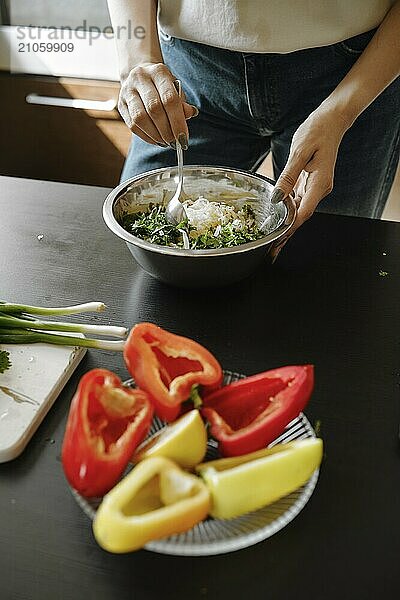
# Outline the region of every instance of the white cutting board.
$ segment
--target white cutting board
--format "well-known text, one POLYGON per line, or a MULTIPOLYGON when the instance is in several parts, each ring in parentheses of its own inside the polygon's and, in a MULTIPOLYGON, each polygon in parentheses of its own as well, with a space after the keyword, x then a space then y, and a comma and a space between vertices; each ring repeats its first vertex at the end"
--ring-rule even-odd
POLYGON ((75 347, 57 346, 48 344, 14 345, 1 344, 0 349, 10 352, 11 368, 4 373, 0 374, 0 463, 11 460, 19 455, 23 450, 83 357, 87 349, 75 347))

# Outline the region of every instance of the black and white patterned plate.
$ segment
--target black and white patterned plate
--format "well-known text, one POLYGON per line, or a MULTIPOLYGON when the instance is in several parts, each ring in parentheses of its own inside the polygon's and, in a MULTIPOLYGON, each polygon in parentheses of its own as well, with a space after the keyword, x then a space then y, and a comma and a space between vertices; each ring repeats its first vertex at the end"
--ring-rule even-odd
MULTIPOLYGON (((227 520, 208 518, 187 532, 146 543, 145 549, 159 553, 183 556, 206 556, 226 553, 245 548, 268 538, 290 523, 306 504, 314 490, 318 479, 318 468, 304 485, 289 495, 270 505, 258 510, 239 517, 227 520)), ((302 413, 288 425, 285 430, 271 445, 297 440, 317 437, 306 416, 302 413)), ((71 488, 72 493, 79 505, 89 518, 93 520, 101 499, 87 499, 71 488)), ((217 443, 211 438, 208 442, 207 452, 205 460, 211 460, 219 458, 217 443)), ((244 375, 224 370, 224 386, 245 377, 244 375)), ((167 425, 155 416, 148 438, 167 425)), ((132 380, 128 380, 125 385, 134 385, 132 380)))

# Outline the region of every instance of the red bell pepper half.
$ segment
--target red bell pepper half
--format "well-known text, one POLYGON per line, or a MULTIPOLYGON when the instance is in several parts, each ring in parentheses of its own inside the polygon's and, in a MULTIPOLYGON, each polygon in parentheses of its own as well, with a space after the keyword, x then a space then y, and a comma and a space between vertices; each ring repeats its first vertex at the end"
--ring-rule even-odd
POLYGON ((246 454, 263 448, 281 434, 287 424, 299 415, 307 403, 313 390, 314 381, 312 364, 303 366, 288 366, 265 372, 237 381, 214 392, 204 398, 201 412, 211 425, 211 435, 218 441, 220 451, 223 456, 236 456, 246 454))
POLYGON ((169 332, 151 323, 144 322, 133 327, 125 344, 124 357, 128 369, 138 386, 149 394, 157 415, 162 419, 170 422, 177 418, 182 409, 182 403, 189 399, 192 386, 198 384, 202 386, 204 391, 216 390, 221 384, 223 377, 221 366, 211 353, 195 341, 169 332))
POLYGON ((146 435, 151 425, 153 409, 147 394, 141 390, 124 387, 119 377, 110 371, 102 369, 95 369, 86 373, 81 379, 71 404, 62 449, 62 462, 65 474, 71 486, 85 497, 95 497, 104 495, 113 487, 122 474, 136 448, 146 435))

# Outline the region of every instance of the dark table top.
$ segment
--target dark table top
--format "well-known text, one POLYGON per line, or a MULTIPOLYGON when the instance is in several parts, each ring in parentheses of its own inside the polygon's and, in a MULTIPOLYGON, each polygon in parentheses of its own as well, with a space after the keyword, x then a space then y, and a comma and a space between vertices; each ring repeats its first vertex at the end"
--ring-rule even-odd
POLYGON ((89 521, 75 502, 65 482, 60 461, 60 451, 70 400, 81 374, 94 367, 106 367, 127 378, 121 355, 90 350, 20 458, 0 466, 0 598, 5 599, 178 599, 213 598, 323 599, 398 598, 400 586, 400 457, 398 439, 399 412, 398 393, 400 366, 399 340, 400 310, 400 224, 317 214, 295 236, 273 268, 262 268, 253 278, 231 287, 217 290, 189 291, 171 288, 152 279, 135 265, 124 243, 114 237, 102 222, 101 210, 106 189, 5 178, 0 178, 0 296, 10 301, 53 306, 100 299, 110 307, 107 313, 85 318, 100 322, 109 319, 126 327, 144 319, 197 340, 214 352, 225 368, 249 374, 287 364, 315 364, 316 388, 306 413, 312 424, 319 420, 326 453, 316 490, 303 511, 283 530, 256 546, 225 555, 197 558, 181 558, 141 551, 127 555, 111 555, 96 546, 89 521))

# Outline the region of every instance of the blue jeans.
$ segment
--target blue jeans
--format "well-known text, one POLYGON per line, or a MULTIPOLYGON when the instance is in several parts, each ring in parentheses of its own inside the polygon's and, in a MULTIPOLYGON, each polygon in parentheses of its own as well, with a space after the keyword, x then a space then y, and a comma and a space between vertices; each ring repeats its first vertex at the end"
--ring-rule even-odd
MULTIPOLYGON (((188 101, 200 108, 199 116, 189 121, 189 149, 184 153, 185 164, 220 165, 255 171, 267 155, 272 152, 274 176, 278 177, 286 163, 293 134, 310 113, 329 95, 349 70, 373 36, 374 30, 335 44, 283 54, 259 54, 230 51, 171 37, 161 33, 161 46, 165 62, 175 76, 181 80, 188 101)), ((340 146, 335 172, 334 189, 319 205, 319 210, 325 212, 379 218, 385 205, 394 177, 399 157, 400 141, 400 78, 398 78, 362 114, 345 135, 340 146)), ((121 181, 148 170, 177 164, 174 150, 148 144, 133 135, 132 144, 122 174, 121 181)))

